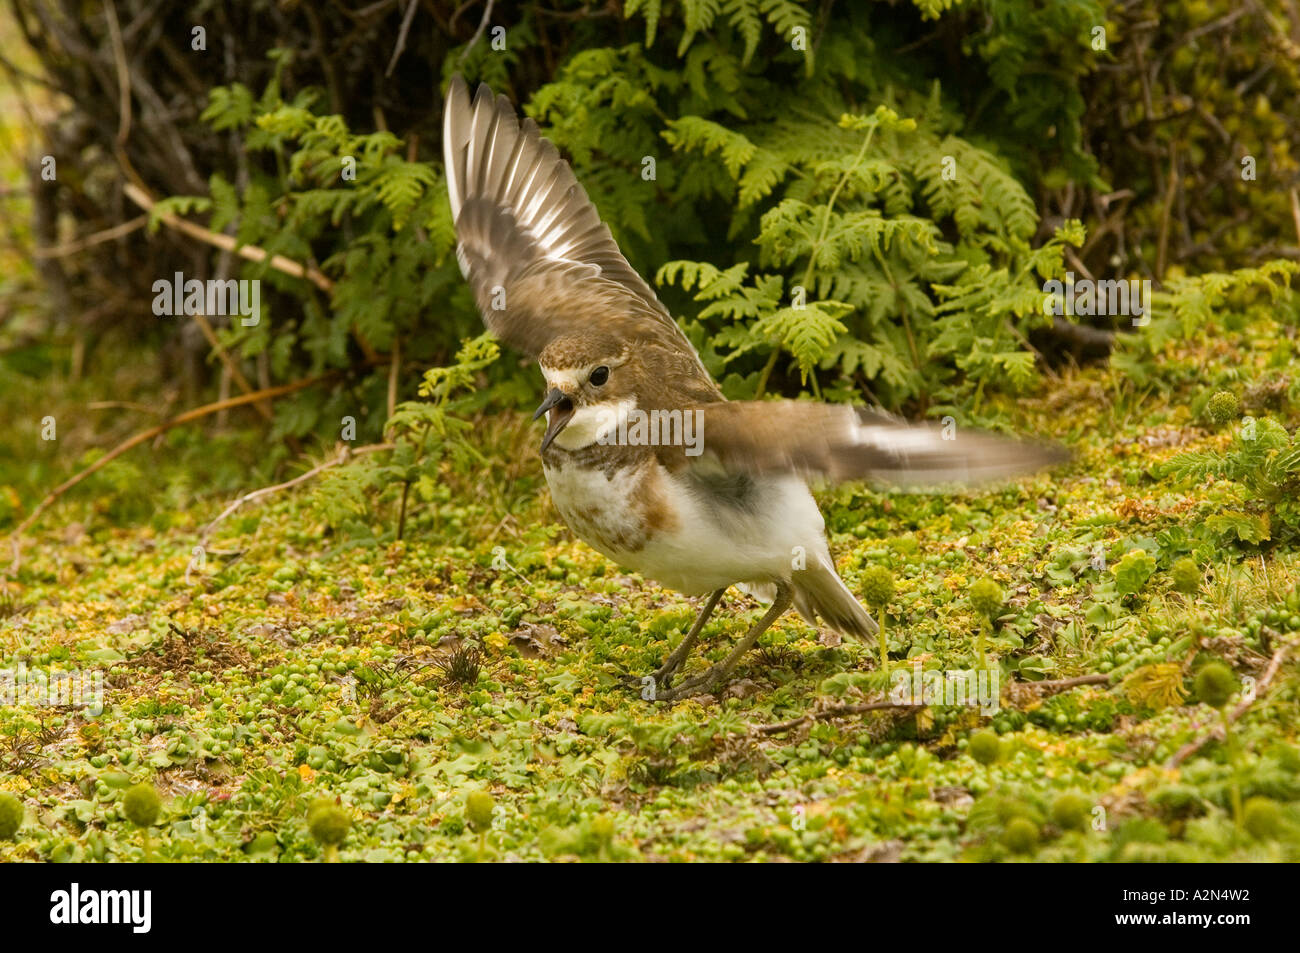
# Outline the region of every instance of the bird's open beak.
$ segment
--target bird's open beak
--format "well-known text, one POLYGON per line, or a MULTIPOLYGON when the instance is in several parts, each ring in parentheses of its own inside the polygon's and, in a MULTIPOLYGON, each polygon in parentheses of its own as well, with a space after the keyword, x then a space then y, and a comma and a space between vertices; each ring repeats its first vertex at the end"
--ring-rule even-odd
POLYGON ((553 388, 537 409, 533 416, 534 421, 549 411, 548 424, 541 447, 541 451, 545 451, 573 416, 575 408, 571 398, 559 388, 553 388))

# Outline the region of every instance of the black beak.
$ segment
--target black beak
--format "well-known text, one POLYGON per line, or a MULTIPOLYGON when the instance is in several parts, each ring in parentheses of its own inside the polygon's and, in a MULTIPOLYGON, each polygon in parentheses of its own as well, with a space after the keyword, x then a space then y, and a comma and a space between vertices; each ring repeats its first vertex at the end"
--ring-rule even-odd
POLYGON ((536 420, 546 413, 551 411, 541 449, 544 453, 551 443, 573 416, 574 406, 570 397, 558 388, 553 388, 536 410, 532 420, 536 420))

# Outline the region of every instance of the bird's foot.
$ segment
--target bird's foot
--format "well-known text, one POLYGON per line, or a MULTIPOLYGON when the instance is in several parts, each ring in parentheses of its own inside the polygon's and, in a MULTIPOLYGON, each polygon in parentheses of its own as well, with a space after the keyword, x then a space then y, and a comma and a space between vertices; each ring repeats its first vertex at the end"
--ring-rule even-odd
POLYGON ((645 675, 625 675, 622 680, 625 686, 639 691, 643 700, 654 701, 662 697, 664 692, 670 689, 675 674, 679 665, 666 662, 657 669, 645 675))
POLYGON ((641 692, 643 697, 649 697, 651 701, 659 690, 660 686, 654 674, 639 675, 633 674, 628 674, 621 677, 620 681, 624 688, 641 692))
POLYGON ((730 672, 719 665, 714 665, 700 674, 684 679, 677 687, 668 687, 658 692, 656 700, 670 702, 693 696, 713 693, 724 684, 730 672))

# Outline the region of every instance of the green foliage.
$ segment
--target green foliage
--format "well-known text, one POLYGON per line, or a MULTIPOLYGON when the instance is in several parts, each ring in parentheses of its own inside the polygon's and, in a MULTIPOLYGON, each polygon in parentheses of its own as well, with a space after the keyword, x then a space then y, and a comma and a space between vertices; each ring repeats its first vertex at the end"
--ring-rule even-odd
MULTIPOLYGON (((524 108, 573 161, 580 179, 636 266, 661 265, 658 279, 729 397, 809 389, 818 396, 940 413, 977 413, 986 393, 1029 388, 1039 374, 1027 335, 1052 320, 1043 313, 1041 284, 1062 273, 1065 246, 1083 243, 1082 226, 1070 220, 1042 242, 1036 205, 1015 174, 1050 166, 1081 182, 1096 178, 1079 133, 1081 82, 1104 58, 1092 48, 1092 27, 1104 20, 1099 3, 1078 0, 1031 12, 1027 0, 917 0, 892 17, 872 7, 852 12, 796 0, 631 0, 623 16, 645 27, 641 43, 617 45, 612 23, 592 19, 524 108), (956 72, 923 41, 943 33, 965 37, 964 70, 956 72), (970 69, 987 75, 987 94, 974 109, 970 69)), ((202 118, 215 130, 235 134, 254 161, 238 189, 220 172, 210 176, 210 197, 176 196, 155 213, 210 214, 208 225, 292 260, 316 264, 332 284, 326 301, 312 284, 252 262, 241 267, 275 287, 270 321, 221 331, 223 344, 244 359, 266 355, 277 379, 344 367, 401 345, 408 359, 442 363, 478 320, 450 253, 455 241, 441 166, 412 154, 411 143, 387 131, 355 132, 340 115, 320 114, 321 90, 289 88, 284 50, 260 94, 237 82, 213 89, 202 118)), ((509 91, 536 38, 533 10, 508 27, 506 51, 478 43, 441 63, 444 77, 455 69, 509 91)), ((306 393, 278 404, 277 434, 304 435, 331 422, 338 401, 306 393)), ((371 385, 365 396, 374 411, 385 389, 371 385)))
MULTIPOLYGON (((1019 160, 1022 165, 1037 167, 1035 175, 1059 181, 1065 179, 1101 185, 1097 163, 1084 139, 1082 120, 1090 104, 1086 97, 1084 80, 1106 65, 1111 55, 1097 43, 1096 29, 1108 27, 1106 5, 1096 0, 1071 0, 1043 5, 1031 0, 976 0, 969 44, 987 65, 990 84, 1000 95, 981 94, 981 98, 990 104, 992 133, 1003 141, 1014 140, 1029 146, 1019 160), (1057 141, 1040 155, 1033 143, 1046 132, 1057 141)), ((1112 34, 1107 43, 1118 41, 1112 34)))
POLYGON ((401 402, 385 428, 396 446, 384 462, 377 462, 374 454, 334 468, 320 481, 313 499, 323 518, 334 527, 368 511, 372 494, 400 486, 402 507, 396 532, 400 539, 409 491, 414 490, 416 500, 427 503, 435 498, 439 468, 447 462, 463 470, 485 464, 472 434, 474 425, 465 413, 477 399, 475 393, 480 375, 498 359, 499 349, 489 332, 464 342, 453 365, 427 370, 418 389, 421 400, 401 402))
POLYGON ((1116 588, 1121 596, 1135 594, 1143 588, 1156 570, 1156 562, 1146 551, 1138 549, 1126 554, 1115 566, 1116 588))
MULTIPOLYGON (((797 30, 803 30, 806 38, 811 30, 811 15, 807 9, 792 0, 683 0, 680 4, 681 25, 677 51, 679 57, 685 54, 698 34, 724 26, 739 35, 743 41, 742 64, 748 65, 758 47, 765 24, 783 42, 789 44, 794 40, 797 30)), ((654 46, 663 11, 663 0, 628 0, 624 7, 624 16, 630 19, 638 15, 645 20, 645 47, 650 48, 654 46)), ((811 59, 811 42, 803 45, 811 59)))
POLYGON ((172 196, 160 200, 150 209, 148 221, 148 228, 151 234, 156 233, 165 217, 184 215, 194 212, 205 212, 213 209, 213 199, 201 196, 172 196))
POLYGON ((0 840, 13 840, 23 821, 25 809, 21 801, 10 792, 0 792, 0 840))
POLYGON ((1036 251, 1027 245, 1038 224, 1032 202, 995 156, 950 134, 936 86, 928 97, 909 97, 921 118, 904 119, 886 103, 868 115, 842 113, 836 122, 794 104, 774 117, 737 129, 692 116, 671 122, 663 138, 689 161, 720 164, 725 177, 712 176, 714 197, 735 203, 729 236, 752 236, 758 254, 738 250, 742 260, 724 269, 707 263, 676 261, 662 266, 656 280, 694 291, 707 348, 731 375, 726 380, 728 392, 740 397, 764 393, 783 353, 793 358, 801 379, 819 393, 823 378, 829 395, 853 395, 863 383, 890 406, 934 392, 955 400, 980 385, 1022 387, 1036 379, 1032 353, 1023 349, 1024 332, 1043 321, 1040 280, 1060 272, 1064 242, 1083 240, 1076 225, 1036 251), (766 358, 757 376, 745 373, 751 354, 766 358), (752 234, 754 207, 764 209, 752 234))
MULTIPOLYGON (((819 23, 813 4, 774 0, 629 2, 624 15, 645 22, 644 46, 591 46, 573 54, 525 108, 574 161, 578 176, 634 260, 661 263, 660 283, 696 290, 690 331, 730 397, 806 387, 831 399, 860 399, 864 389, 886 406, 934 403, 933 410, 976 408, 984 391, 1025 389, 1038 374, 1025 335, 1043 322, 1040 282, 1061 272, 1063 245, 1083 241, 1080 227, 1072 224, 1035 250, 1038 211, 995 147, 967 132, 944 87, 863 55, 891 30, 856 16, 819 23), (677 58, 667 69, 651 50, 677 58)), ((203 118, 215 128, 241 134, 250 153, 273 156, 275 173, 257 172, 239 195, 220 174, 211 178, 211 226, 297 260, 317 260, 335 282, 327 309, 303 284, 249 264, 246 270, 303 299, 302 319, 223 333, 245 358, 268 352, 278 374, 303 354, 312 373, 355 360, 354 348, 387 350, 397 338, 448 346, 451 328, 417 335, 428 313, 453 313, 455 334, 464 335, 474 317, 449 253, 455 242, 440 167, 403 156, 404 143, 390 133, 354 134, 340 116, 315 114, 315 90, 285 98, 279 67, 260 97, 237 83, 214 90, 203 118)), ((1016 3, 986 2, 973 50, 993 76, 995 110, 1012 102, 1024 122, 1056 121, 1073 168, 1086 166, 1073 138, 1075 99, 1060 113, 1057 96, 1089 69, 1078 57, 1027 84, 1021 77, 1037 43, 1064 49, 1086 37, 1085 24, 1097 22, 1096 4, 1078 2, 1052 14, 1050 28, 1030 24, 1016 3)), ((961 15, 961 4, 916 2, 917 23, 961 15)), ((304 396, 285 432, 302 434, 323 417, 304 396)), ((477 55, 474 50, 462 68, 504 86, 492 72, 509 67, 477 55)), ((177 197, 171 211, 203 212, 202 199, 177 197)))
POLYGON ((1223 315, 1254 309, 1282 316, 1296 307, 1296 297, 1291 287, 1291 279, 1300 273, 1300 262, 1277 258, 1259 265, 1224 273, 1215 272, 1192 277, 1180 275, 1172 277, 1150 295, 1150 314, 1134 320, 1140 332, 1118 336, 1112 362, 1135 386, 1161 384, 1171 371, 1165 356, 1170 345, 1178 341, 1210 334, 1224 329, 1223 315))
MULTIPOLYGON (((355 135, 338 115, 316 115, 312 110, 320 94, 307 89, 288 101, 281 98, 278 73, 258 100, 239 84, 213 89, 204 119, 218 129, 231 129, 242 135, 249 154, 271 156, 274 174, 256 168, 246 186, 239 191, 218 172, 210 178, 211 201, 171 200, 158 206, 174 213, 211 208, 210 228, 232 228, 237 239, 299 262, 313 262, 323 248, 320 269, 333 278, 327 303, 307 281, 289 277, 263 264, 244 263, 243 272, 298 300, 301 319, 281 318, 277 297, 269 301, 270 318, 251 328, 231 327, 220 332, 224 345, 247 359, 266 353, 276 377, 349 366, 363 353, 391 349, 400 338, 407 356, 418 359, 445 357, 451 339, 444 333, 427 339, 414 333, 426 324, 428 314, 465 312, 450 305, 454 295, 464 295, 451 251, 455 240, 442 172, 435 164, 406 160, 403 142, 387 131, 355 135)), ((278 430, 299 436, 338 416, 338 405, 306 395, 279 406, 278 430)), ((450 322, 447 331, 467 331, 475 325, 466 320, 450 322)))
POLYGON ((1268 417, 1260 419, 1246 418, 1234 434, 1231 443, 1224 449, 1184 453, 1173 458, 1160 468, 1162 473, 1188 483, 1215 479, 1230 482, 1228 499, 1241 509, 1229 508, 1208 518, 1205 523, 1206 528, 1223 538, 1256 545, 1273 538, 1278 531, 1293 534, 1300 529, 1300 436, 1290 434, 1282 424, 1268 417))

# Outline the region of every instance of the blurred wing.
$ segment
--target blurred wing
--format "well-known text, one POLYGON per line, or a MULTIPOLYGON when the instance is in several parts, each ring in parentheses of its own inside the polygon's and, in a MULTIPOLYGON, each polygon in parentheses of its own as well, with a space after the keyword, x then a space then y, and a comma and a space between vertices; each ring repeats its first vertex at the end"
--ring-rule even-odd
POLYGON ((689 352, 699 364, 693 348, 646 282, 630 266, 570 168, 530 118, 520 123, 509 100, 481 84, 472 100, 461 76, 452 79, 444 109, 444 149, 449 197, 458 237, 457 253, 462 272, 473 289, 486 326, 502 340, 534 357, 556 336, 593 325, 628 338, 642 338, 689 352))
POLYGON ((913 490, 958 485, 978 485, 1023 474, 1064 462, 1069 457, 1061 448, 960 428, 948 433, 941 427, 908 424, 873 409, 788 400, 711 403, 698 408, 702 450, 699 466, 720 466, 728 472, 790 472, 837 481, 864 480, 913 490))

